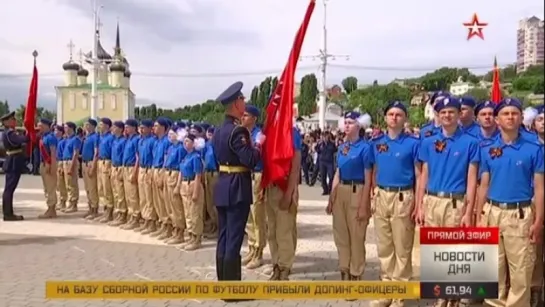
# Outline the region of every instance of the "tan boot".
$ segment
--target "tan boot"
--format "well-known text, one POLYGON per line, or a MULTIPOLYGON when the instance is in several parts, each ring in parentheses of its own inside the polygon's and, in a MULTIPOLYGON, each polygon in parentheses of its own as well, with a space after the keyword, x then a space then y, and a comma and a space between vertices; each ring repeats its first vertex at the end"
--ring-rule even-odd
POLYGON ((188 234, 188 239, 183 241, 180 245, 180 248, 185 248, 186 246, 191 244, 196 238, 193 234, 189 233, 188 234))
POLYGON ((48 207, 48 209, 44 212, 45 213, 38 216, 38 219, 49 219, 56 218, 57 216, 56 212, 55 207, 51 206, 52 207, 48 207))
POLYGON ((158 240, 163 240, 168 239, 173 236, 172 235, 173 228, 172 224, 166 224, 164 231, 158 236, 157 237, 158 240))
POLYGON ((251 246, 250 245, 248 252, 243 256, 241 260, 241 264, 245 266, 246 265, 249 263, 254 256, 255 254, 255 248, 251 246))
POLYGON ((66 204, 64 203, 60 203, 62 204, 57 204, 56 209, 56 211, 60 211, 58 210, 62 211, 66 209, 66 204))
POLYGON ((146 221, 147 225, 146 226, 140 233, 144 235, 150 234, 156 231, 157 229, 157 222, 152 220, 146 221))
POLYGON ((159 236, 165 231, 166 227, 166 223, 161 223, 160 227, 155 231, 151 233, 150 232, 150 237, 157 237, 159 236))
POLYGON ((175 228, 173 232, 173 236, 164 242, 167 244, 171 245, 175 245, 184 243, 184 235, 183 231, 178 228, 175 228))
POLYGON ((97 221, 101 223, 109 223, 114 220, 114 209, 110 207, 111 208, 106 208, 104 213, 102 217, 97 220, 96 218, 95 221, 97 221))
POLYGON ((120 229, 121 229, 125 230, 126 228, 127 227, 133 223, 134 223, 135 217, 133 215, 129 215, 128 213, 127 218, 124 224, 120 225, 120 229))
POLYGON ((284 281, 289 281, 290 269, 286 268, 279 268, 279 280, 284 281))
POLYGON ((127 213, 125 212, 123 212, 118 214, 118 219, 113 221, 113 222, 108 225, 113 226, 115 226, 114 227, 122 225, 126 223, 127 219, 127 213))
POLYGON ((184 247, 184 250, 189 251, 193 251, 198 249, 201 247, 201 243, 202 241, 201 236, 195 235, 194 236, 194 240, 189 244, 184 247))
POLYGON ((249 269, 256 269, 262 266, 263 264, 263 248, 257 248, 255 250, 253 258, 247 263, 246 268, 249 269))
POLYGON ((71 204, 63 211, 61 211, 68 214, 69 213, 74 213, 78 211, 77 204, 71 204))
POLYGON ((279 281, 280 279, 280 269, 276 263, 273 267, 273 271, 271 277, 268 279, 271 281, 279 281))
POLYGON ((348 270, 344 269, 342 270, 341 271, 341 279, 342 281, 346 281, 349 280, 349 274, 348 270))
POLYGON ((89 207, 88 211, 84 214, 83 219, 85 219, 93 212, 93 208, 91 208, 89 207))
POLYGON ((99 216, 98 209, 99 208, 91 208, 91 212, 84 218, 87 220, 93 220, 99 216))
POLYGON ((122 226, 122 229, 127 230, 132 230, 138 228, 140 225, 140 221, 139 223, 140 217, 138 216, 134 216, 132 222, 130 223, 128 223, 122 226))

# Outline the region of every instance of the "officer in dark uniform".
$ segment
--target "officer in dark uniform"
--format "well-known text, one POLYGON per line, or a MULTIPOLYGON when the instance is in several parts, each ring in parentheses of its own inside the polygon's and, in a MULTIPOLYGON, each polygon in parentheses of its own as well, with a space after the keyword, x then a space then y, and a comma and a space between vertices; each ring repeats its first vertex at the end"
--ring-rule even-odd
POLYGON ((14 214, 13 205, 13 197, 21 176, 26 166, 26 157, 22 147, 29 142, 28 136, 19 135, 15 128, 17 124, 14 111, 1 117, 2 124, 6 127, 2 140, 7 155, 3 166, 5 174, 5 185, 2 199, 3 221, 20 221, 24 220, 23 216, 14 214))
POLYGON ((216 100, 226 107, 224 122, 216 130, 212 139, 212 145, 219 168, 219 177, 213 192, 214 203, 217 208, 218 214, 219 234, 216 255, 216 270, 218 280, 241 280, 241 259, 240 252, 245 232, 245 228, 253 199, 252 178, 251 173, 259 161, 261 156, 259 144, 265 139, 263 135, 254 145, 248 129, 240 126, 240 119, 245 111, 245 98, 241 91, 243 82, 236 82, 223 92, 216 100))

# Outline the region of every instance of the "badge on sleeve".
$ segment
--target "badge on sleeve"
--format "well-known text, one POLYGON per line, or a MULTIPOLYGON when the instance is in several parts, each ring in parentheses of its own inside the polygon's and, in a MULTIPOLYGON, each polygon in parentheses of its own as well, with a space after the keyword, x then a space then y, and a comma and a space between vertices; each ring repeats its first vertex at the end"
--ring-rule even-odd
POLYGON ((436 140, 434 143, 435 151, 439 153, 442 153, 446 148, 446 141, 436 140))
POLYGON ((383 143, 384 144, 377 144, 376 147, 378 152, 380 153, 384 153, 388 151, 389 150, 389 146, 387 144, 383 143))
POLYGON ((493 147, 495 148, 490 148, 489 153, 490 157, 493 159, 501 157, 503 153, 503 151, 501 147, 493 147))

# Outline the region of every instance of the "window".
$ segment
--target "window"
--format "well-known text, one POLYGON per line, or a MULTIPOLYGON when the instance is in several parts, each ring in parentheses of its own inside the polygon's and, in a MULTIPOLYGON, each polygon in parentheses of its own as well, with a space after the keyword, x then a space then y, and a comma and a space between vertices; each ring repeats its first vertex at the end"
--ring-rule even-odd
POLYGON ((70 110, 75 110, 76 106, 76 97, 75 93, 70 93, 69 96, 69 100, 70 110))
POLYGON ((111 97, 111 108, 112 110, 116 110, 117 106, 117 96, 114 94, 112 94, 111 97))
POLYGON ((100 110, 104 109, 104 95, 105 94, 101 93, 99 95, 99 109, 102 109, 100 110))
POLYGON ((88 108, 88 103, 89 95, 87 93, 83 93, 82 96, 82 100, 81 105, 82 103, 82 109, 85 110, 88 108))

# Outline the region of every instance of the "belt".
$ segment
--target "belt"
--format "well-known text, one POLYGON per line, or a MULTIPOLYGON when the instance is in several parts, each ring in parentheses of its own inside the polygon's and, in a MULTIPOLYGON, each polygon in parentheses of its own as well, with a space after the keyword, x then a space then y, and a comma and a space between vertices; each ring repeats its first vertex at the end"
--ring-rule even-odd
POLYGON ((121 166, 126 167, 134 167, 135 165, 136 164, 131 164, 125 165, 125 164, 121 166))
POLYGON ((378 185, 378 188, 388 192, 399 192, 408 191, 413 189, 413 186, 406 186, 398 187, 388 186, 384 186, 378 185))
POLYGON ((6 151, 6 155, 11 156, 16 155, 24 152, 23 151, 22 149, 16 149, 14 150, 10 150, 6 151))
POLYGON ((92 163, 93 161, 94 160, 91 160, 87 161, 81 161, 84 163, 92 163))
POLYGON ((183 176, 182 181, 190 182, 196 179, 194 178, 196 177, 184 177, 183 176))
POLYGON ((99 158, 100 161, 111 161, 111 159, 109 158, 99 158))
POLYGON ((248 167, 240 166, 236 166, 220 165, 219 168, 219 172, 226 173, 243 173, 250 172, 250 169, 246 168, 248 167))
POLYGON ((426 194, 429 195, 441 198, 445 198, 459 200, 463 200, 465 196, 464 194, 452 193, 445 192, 441 191, 439 192, 435 192, 427 191, 426 194))
POLYGON ((364 184, 364 180, 340 180, 340 183, 344 185, 360 185, 364 184))
POLYGON ((531 200, 516 202, 500 202, 489 199, 488 202, 492 205, 496 207, 498 207, 502 209, 516 209, 528 207, 532 205, 532 201, 531 200))
POLYGON ((166 169, 170 172, 179 172, 179 169, 175 168, 171 168, 173 169, 166 169))
POLYGON ((209 173, 214 174, 218 172, 217 170, 206 170, 206 173, 209 173))

